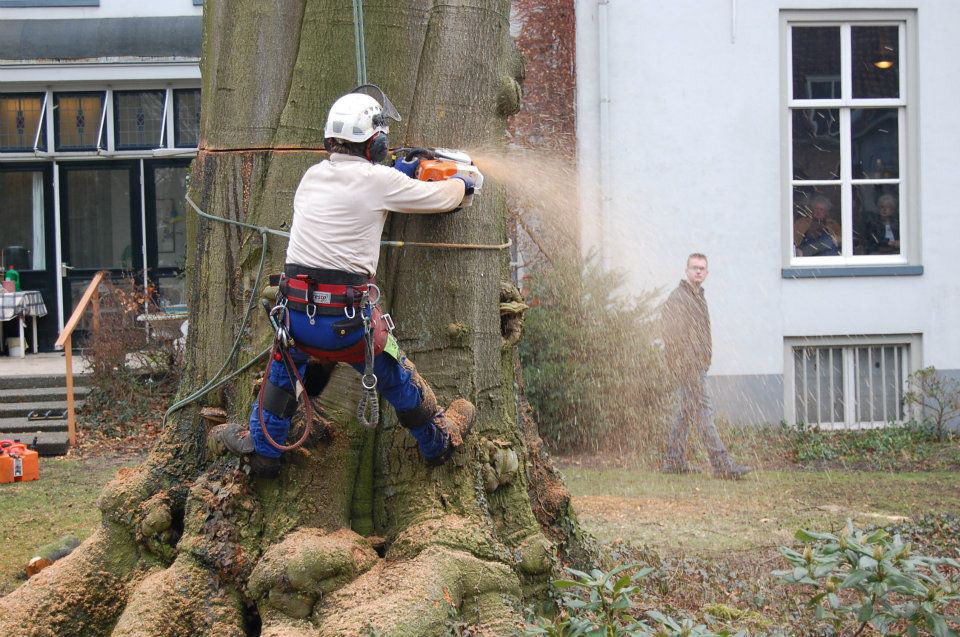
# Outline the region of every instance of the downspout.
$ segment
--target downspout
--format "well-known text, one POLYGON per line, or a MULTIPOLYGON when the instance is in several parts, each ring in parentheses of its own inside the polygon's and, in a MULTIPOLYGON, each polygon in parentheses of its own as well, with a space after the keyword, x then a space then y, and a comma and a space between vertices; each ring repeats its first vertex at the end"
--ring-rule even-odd
POLYGON ((597 40, 598 54, 599 116, 599 214, 597 223, 598 233, 598 250, 601 266, 606 268, 608 259, 606 247, 606 227, 609 217, 610 200, 609 189, 610 160, 609 155, 610 142, 609 121, 610 88, 609 75, 609 0, 597 0, 598 28, 597 40))

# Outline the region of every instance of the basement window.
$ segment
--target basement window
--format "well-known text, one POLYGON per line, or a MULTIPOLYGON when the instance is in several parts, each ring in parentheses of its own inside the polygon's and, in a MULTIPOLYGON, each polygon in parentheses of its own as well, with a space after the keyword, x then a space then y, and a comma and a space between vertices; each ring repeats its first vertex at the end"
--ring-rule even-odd
POLYGON ((809 339, 786 339, 787 368, 785 378, 787 420, 792 423, 816 426, 822 429, 866 429, 901 423, 910 418, 904 405, 905 380, 920 364, 914 359, 919 353, 918 336, 878 337, 809 339))

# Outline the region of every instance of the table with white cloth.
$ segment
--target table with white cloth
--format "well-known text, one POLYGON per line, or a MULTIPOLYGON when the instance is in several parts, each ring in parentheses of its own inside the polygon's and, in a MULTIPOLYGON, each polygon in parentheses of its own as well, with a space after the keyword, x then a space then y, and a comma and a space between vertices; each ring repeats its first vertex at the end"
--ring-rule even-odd
POLYGON ((20 354, 23 358, 26 352, 25 339, 25 331, 26 317, 32 317, 32 334, 33 352, 37 353, 38 349, 37 338, 37 318, 46 316, 47 312, 42 296, 39 291, 21 291, 19 292, 0 292, 0 342, 3 337, 3 322, 17 319, 19 326, 20 348, 20 354))

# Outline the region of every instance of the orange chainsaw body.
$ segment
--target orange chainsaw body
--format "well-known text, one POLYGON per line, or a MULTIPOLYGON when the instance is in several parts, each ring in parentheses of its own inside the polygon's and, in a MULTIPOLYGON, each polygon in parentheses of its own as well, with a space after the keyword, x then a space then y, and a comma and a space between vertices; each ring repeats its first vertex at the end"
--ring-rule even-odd
POLYGON ((448 179, 458 173, 458 167, 456 162, 448 160, 429 160, 425 159, 420 161, 417 178, 424 181, 440 181, 448 179))
POLYGON ((38 452, 29 449, 23 444, 5 440, 0 442, 0 483, 8 483, 35 480, 39 478, 38 461, 38 452))

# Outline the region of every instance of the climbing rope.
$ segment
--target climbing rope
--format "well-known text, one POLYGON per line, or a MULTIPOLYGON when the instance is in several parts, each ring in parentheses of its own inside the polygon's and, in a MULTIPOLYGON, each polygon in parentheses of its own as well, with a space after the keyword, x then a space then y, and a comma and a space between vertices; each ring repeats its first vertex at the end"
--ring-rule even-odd
MULTIPOLYGON (((442 249, 489 250, 501 250, 510 248, 513 240, 509 239, 505 243, 497 244, 447 243, 394 240, 381 240, 381 245, 387 247, 416 247, 442 249)), ((278 230, 263 226, 259 226, 223 217, 212 215, 203 211, 191 199, 188 194, 185 199, 198 215, 204 218, 254 230, 262 234, 268 234, 289 239, 291 233, 284 231, 278 230)))
POLYGON ((365 56, 364 25, 363 22, 363 0, 353 0, 353 16, 355 36, 356 56, 357 86, 367 84, 367 74, 365 56))
MULTIPOLYGON (((164 427, 170 415, 176 412, 222 386, 248 369, 265 355, 274 351, 272 346, 262 351, 238 369, 221 379, 220 377, 234 360, 246 331, 253 308, 256 304, 256 294, 253 290, 241 324, 228 356, 218 371, 203 386, 186 397, 176 402, 164 413, 163 422, 164 427)), ((261 254, 255 281, 262 281, 266 257, 268 234, 289 239, 291 233, 264 226, 260 226, 210 214, 199 208, 189 195, 185 195, 186 201, 200 217, 210 220, 253 230, 261 235, 261 254)), ((416 247, 440 249, 485 250, 498 250, 507 249, 512 246, 512 239, 502 244, 438 243, 391 240, 383 240, 380 245, 390 247, 416 247)), ((372 398, 366 398, 359 406, 358 419, 362 422, 375 422, 375 416, 371 416, 370 421, 363 415, 368 408, 374 413, 378 407, 378 400, 374 389, 372 398)), ((294 446, 299 446, 309 433, 309 424, 303 439, 294 446)))

